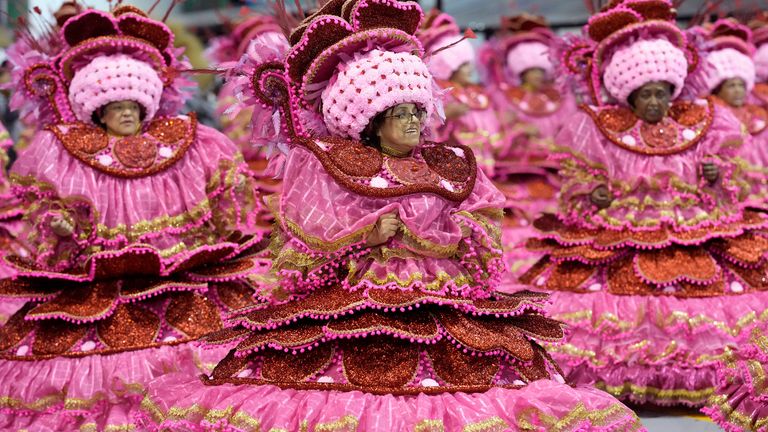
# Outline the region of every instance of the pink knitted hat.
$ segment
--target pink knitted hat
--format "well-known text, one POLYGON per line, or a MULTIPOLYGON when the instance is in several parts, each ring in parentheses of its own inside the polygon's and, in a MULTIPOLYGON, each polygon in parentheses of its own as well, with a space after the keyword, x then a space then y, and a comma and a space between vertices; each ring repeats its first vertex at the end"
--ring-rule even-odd
POLYGON ((606 65, 603 74, 603 83, 607 91, 621 103, 626 103, 629 96, 633 91, 650 82, 657 81, 665 81, 670 83, 674 86, 673 99, 680 95, 688 72, 688 63, 685 53, 664 38, 657 39, 643 39, 617 49, 606 65))
POLYGON ((539 68, 543 69, 548 77, 552 77, 554 68, 552 61, 550 59, 550 50, 549 46, 543 43, 530 41, 532 42, 524 42, 517 44, 508 51, 506 57, 506 64, 513 78, 518 79, 526 70, 534 68, 539 68))
POLYGON ((755 65, 750 57, 733 48, 726 48, 710 52, 706 58, 706 73, 704 78, 708 92, 712 92, 716 88, 725 80, 733 78, 740 78, 746 83, 747 91, 751 91, 754 87, 755 81, 755 65))
POLYGON ((185 88, 192 86, 183 73, 191 67, 181 56, 181 50, 174 48, 174 33, 163 23, 150 18, 142 11, 132 6, 120 6, 109 12, 90 9, 68 20, 60 31, 60 39, 65 45, 57 55, 44 55, 34 62, 24 61, 18 64, 19 72, 13 79, 19 83, 21 91, 14 92, 19 96, 14 102, 15 106, 26 112, 33 110, 44 123, 57 122, 92 122, 92 113, 103 105, 119 100, 132 100, 142 105, 145 110, 145 121, 157 116, 177 115, 189 95, 185 88))
POLYGON ((375 49, 366 53, 356 55, 348 61, 338 64, 337 73, 321 94, 322 112, 325 123, 331 133, 344 137, 359 139, 361 133, 377 114, 400 103, 414 103, 424 108, 430 116, 434 108, 433 79, 426 65, 418 56, 405 52, 394 52, 375 49))
POLYGON ((764 82, 768 81, 768 44, 764 44, 759 46, 755 53, 754 58, 754 62, 756 77, 760 82, 764 82))
POLYGON ((69 87, 69 99, 72 109, 78 120, 88 123, 92 122, 92 115, 94 111, 111 102, 126 100, 133 100, 144 107, 146 114, 145 121, 153 118, 158 109, 163 89, 163 83, 154 68, 146 63, 124 54, 98 57, 75 73, 69 87))
POLYGON ((448 46, 455 43, 455 45, 449 47, 429 57, 427 61, 429 70, 434 77, 441 80, 448 80, 454 72, 460 68, 464 63, 475 63, 475 50, 471 43, 461 35, 453 35, 444 37, 435 42, 434 46, 438 48, 448 46))
POLYGON ((595 44, 590 47, 588 43, 583 51, 578 51, 578 58, 589 60, 585 69, 566 68, 585 82, 594 103, 600 105, 612 102, 610 96, 621 104, 628 104, 628 97, 635 90, 652 81, 665 81, 674 86, 673 97, 677 98, 683 90, 688 74, 697 68, 699 61, 697 54, 689 45, 686 36, 676 24, 676 10, 670 0, 613 0, 609 5, 590 18, 585 30, 595 44))
POLYGON ((741 78, 745 83, 749 92, 753 89, 755 81, 755 64, 752 59, 755 50, 752 44, 752 31, 746 26, 732 19, 721 19, 712 26, 706 57, 705 66, 702 80, 708 94, 724 81, 733 78, 741 78))

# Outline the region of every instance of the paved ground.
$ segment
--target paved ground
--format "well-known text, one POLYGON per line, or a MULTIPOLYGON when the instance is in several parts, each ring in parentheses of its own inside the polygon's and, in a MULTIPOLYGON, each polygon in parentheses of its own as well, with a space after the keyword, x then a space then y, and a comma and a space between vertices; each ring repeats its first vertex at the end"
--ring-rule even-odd
POLYGON ((690 410, 672 409, 668 410, 660 408, 641 408, 633 407, 640 417, 648 432, 721 432, 722 429, 710 421, 707 417, 702 415, 695 410, 690 410))

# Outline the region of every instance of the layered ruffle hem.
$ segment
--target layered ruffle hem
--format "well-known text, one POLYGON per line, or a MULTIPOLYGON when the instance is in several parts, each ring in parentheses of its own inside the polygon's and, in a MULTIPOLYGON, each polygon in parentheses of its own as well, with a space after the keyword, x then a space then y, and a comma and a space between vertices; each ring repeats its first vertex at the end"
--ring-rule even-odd
POLYGON ((250 278, 268 269, 258 254, 268 245, 263 233, 253 222, 252 212, 258 212, 258 195, 232 144, 219 133, 201 126, 186 152, 175 163, 158 172, 141 177, 114 176, 91 167, 71 155, 51 133, 43 131, 15 165, 16 189, 28 203, 25 217, 27 241, 33 254, 5 256, 5 263, 14 269, 14 277, 0 280, 0 297, 13 300, 5 305, 19 308, 0 329, 0 429, 56 430, 67 429, 104 430, 130 427, 132 405, 144 395, 147 383, 167 373, 176 372, 192 376, 210 370, 227 352, 200 349, 189 342, 222 327, 222 315, 254 303, 250 278), (65 217, 74 228, 73 236, 56 236, 49 227, 52 217, 65 217))
POLYGON ((722 361, 718 370, 718 387, 703 410, 708 415, 727 432, 763 432, 768 431, 768 387, 766 383, 766 371, 768 367, 768 338, 766 338, 766 325, 762 324, 740 337, 738 347, 728 353, 722 361))
MULTIPOLYGON (((729 158, 731 139, 740 137, 738 129, 729 125, 729 116, 718 117, 712 106, 702 102, 677 108, 687 114, 680 121, 700 134, 701 141, 666 156, 627 150, 605 138, 592 119, 583 114, 558 136, 571 147, 561 150, 565 176, 559 215, 545 215, 533 223, 539 232, 527 244, 528 250, 542 253, 542 258, 518 279, 525 287, 552 292, 551 316, 566 323, 570 329, 565 344, 549 347, 554 359, 565 369, 567 378, 576 383, 597 386, 622 399, 639 403, 702 406, 715 391, 718 363, 756 325, 768 319, 768 233, 768 220, 763 213, 740 209, 741 180, 729 158), (598 185, 607 185, 615 197, 610 207, 600 210, 590 204, 589 193, 598 185), (708 160, 720 166, 720 177, 715 184, 702 183, 698 167, 708 160), (695 129, 702 122, 709 122, 705 129, 695 129)), ((604 118, 622 118, 619 109, 604 118)), ((638 144, 642 141, 623 138, 626 142, 638 144)), ((628 127, 625 137, 635 133, 628 127)))

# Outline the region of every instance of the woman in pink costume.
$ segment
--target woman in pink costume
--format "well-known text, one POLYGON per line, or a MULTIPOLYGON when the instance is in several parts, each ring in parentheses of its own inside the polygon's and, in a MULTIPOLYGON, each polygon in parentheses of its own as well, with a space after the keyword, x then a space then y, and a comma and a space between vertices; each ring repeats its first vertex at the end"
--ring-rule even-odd
POLYGON ((253 290, 245 279, 259 267, 253 256, 264 235, 252 231, 259 200, 237 147, 221 133, 196 123, 195 116, 175 116, 185 99, 180 91, 184 66, 179 60, 169 28, 133 7, 122 6, 109 13, 91 10, 70 19, 60 32, 66 48, 51 61, 27 67, 17 88, 49 121, 15 163, 11 173, 14 190, 24 203, 25 241, 33 252, 28 256, 11 255, 4 259, 17 272, 13 279, 0 280, 0 296, 29 300, 0 330, 0 429, 54 430, 88 428, 101 430, 130 427, 129 407, 148 381, 170 371, 199 374, 197 350, 189 342, 221 327, 224 312, 250 304, 253 290))
MULTIPOLYGON (((722 360, 718 373, 718 387, 716 393, 709 400, 707 406, 703 411, 707 414, 726 431, 731 432, 749 431, 760 432, 768 432, 768 388, 765 383, 766 371, 768 367, 768 345, 766 341, 768 327, 764 322, 750 332, 742 334, 735 349, 722 360)), ((753 56, 756 78, 759 82, 755 83, 750 101, 765 106, 768 102, 768 43, 768 16, 763 12, 749 22, 753 32, 753 42, 758 47, 753 56)), ((765 146, 765 142, 755 141, 752 147, 765 146)), ((761 155, 764 150, 755 148, 756 156, 761 155)), ((728 22, 728 27, 742 28, 728 22)), ((742 73, 744 71, 734 71, 734 75, 742 73)), ((745 160, 752 155, 744 155, 745 160)), ((734 34, 739 37, 743 32, 734 34)))
POLYGON ((713 95, 717 103, 731 111, 748 134, 737 155, 736 161, 744 176, 752 186, 746 204, 755 207, 764 207, 768 186, 766 182, 768 175, 768 112, 760 103, 752 103, 749 96, 755 89, 755 65, 752 59, 754 48, 752 44, 752 31, 732 19, 717 21, 710 30, 703 62, 703 71, 692 81, 691 86, 700 88, 700 93, 713 95))
MULTIPOLYGON (((268 155, 264 154, 264 142, 254 141, 255 136, 260 134, 262 140, 267 141, 277 134, 273 127, 272 110, 261 110, 260 106, 252 106, 242 107, 241 101, 242 95, 234 80, 227 80, 219 93, 217 112, 220 116, 223 132, 239 146, 250 167, 258 174, 262 174, 266 169, 268 155)), ((214 39, 206 52, 219 69, 232 69, 246 55, 253 61, 264 61, 264 50, 272 52, 274 57, 283 57, 289 48, 288 43, 274 17, 263 15, 252 15, 236 25, 229 34, 214 39)))
POLYGON ((473 150, 479 166, 487 176, 494 177, 494 148, 500 144, 501 134, 500 125, 489 95, 482 87, 474 83, 472 76, 476 61, 475 49, 466 37, 462 35, 458 26, 452 17, 433 9, 426 17, 421 29, 417 35, 428 53, 427 62, 430 72, 442 88, 449 91, 448 98, 445 102, 445 122, 441 124, 441 118, 437 123, 435 139, 442 142, 452 142, 467 145, 473 150))
POLYGON ((751 96, 752 101, 762 106, 768 106, 768 12, 762 12, 755 15, 749 22, 749 26, 752 31, 752 42, 755 48, 752 58, 755 66, 755 75, 756 81, 751 96))
POLYGON ((605 92, 617 102, 583 107, 557 136, 563 181, 557 215, 546 215, 534 223, 541 233, 527 245, 546 255, 519 280, 527 285, 553 291, 551 313, 571 327, 566 344, 553 348, 553 355, 575 383, 594 384, 617 396, 639 403, 702 405, 715 389, 717 360, 735 346, 737 338, 768 313, 766 239, 755 232, 767 225, 764 214, 741 209, 739 198, 744 182, 734 177, 737 170, 729 158, 742 141, 738 120, 711 100, 675 101, 695 60, 685 36, 674 24, 675 13, 668 1, 628 0, 616 3, 589 20, 588 35, 596 42, 588 77, 593 96, 605 92))
POLYGON ((555 195, 558 183, 555 171, 556 165, 547 160, 552 140, 565 119, 575 110, 573 99, 569 92, 561 91, 558 85, 554 83, 554 66, 552 60, 555 37, 542 18, 526 14, 502 19, 501 34, 487 43, 481 51, 481 61, 494 105, 499 113, 503 136, 495 150, 496 168, 496 178, 501 182, 500 186, 507 197, 509 206, 520 208, 530 220, 545 210, 553 211, 555 207, 555 195))
POLYGON ((142 405, 145 421, 160 428, 250 430, 461 430, 552 430, 633 430, 641 428, 630 410, 601 392, 557 383, 557 369, 534 339, 555 340, 563 334, 559 324, 541 315, 543 296, 529 291, 501 297, 493 292, 501 272, 498 232, 499 211, 504 199, 478 168, 471 149, 461 144, 442 145, 420 140, 425 121, 435 113, 437 88, 422 58, 423 50, 415 34, 423 17, 418 3, 389 0, 328 1, 317 13, 305 19, 290 37, 292 47, 284 62, 261 65, 253 77, 263 104, 277 97, 293 146, 287 158, 282 195, 272 203, 279 224, 274 265, 280 283, 264 293, 273 304, 242 310, 232 316, 226 330, 207 336, 209 346, 235 346, 204 382, 176 374, 156 380, 142 405), (330 135, 310 135, 303 130, 307 115, 319 116, 330 135))
POLYGON ((553 138, 576 109, 573 97, 556 82, 554 60, 558 57, 555 48, 557 39, 541 17, 524 14, 502 19, 502 34, 496 42, 495 51, 498 56, 495 62, 488 65, 493 95, 500 110, 510 110, 514 115, 514 121, 521 122, 534 127, 539 137, 547 139, 553 138))

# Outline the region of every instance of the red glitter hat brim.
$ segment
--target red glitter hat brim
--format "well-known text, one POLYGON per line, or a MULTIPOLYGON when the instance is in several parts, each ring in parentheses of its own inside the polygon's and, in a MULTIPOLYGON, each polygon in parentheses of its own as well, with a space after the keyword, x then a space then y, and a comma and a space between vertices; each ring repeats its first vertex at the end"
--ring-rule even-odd
POLYGON ((386 28, 379 28, 355 33, 330 46, 314 59, 303 78, 302 91, 306 98, 310 92, 307 87, 327 80, 332 77, 337 66, 343 59, 358 53, 364 52, 367 46, 374 47, 385 46, 388 51, 411 51, 420 56, 423 54, 423 48, 417 38, 401 30, 386 28))
POLYGON ((684 51, 687 51, 687 39, 680 29, 674 23, 658 20, 652 20, 628 25, 605 38, 598 44, 593 57, 596 67, 602 68, 606 55, 610 54, 615 48, 628 42, 639 35, 644 34, 656 36, 666 36, 670 43, 684 51))

